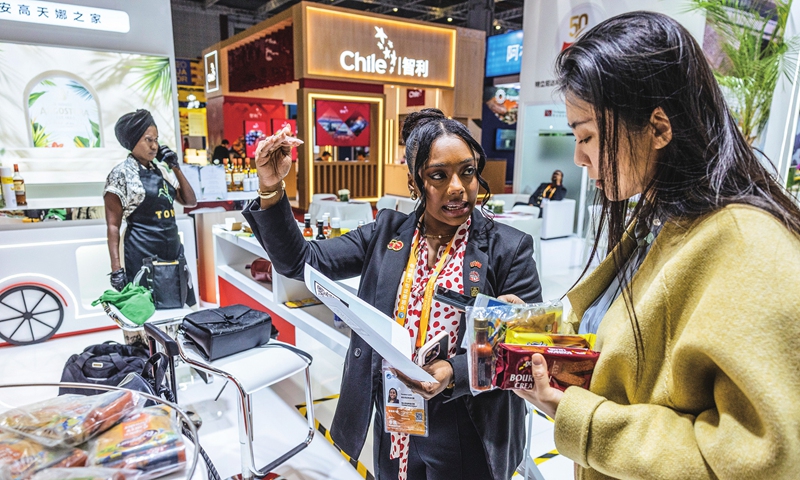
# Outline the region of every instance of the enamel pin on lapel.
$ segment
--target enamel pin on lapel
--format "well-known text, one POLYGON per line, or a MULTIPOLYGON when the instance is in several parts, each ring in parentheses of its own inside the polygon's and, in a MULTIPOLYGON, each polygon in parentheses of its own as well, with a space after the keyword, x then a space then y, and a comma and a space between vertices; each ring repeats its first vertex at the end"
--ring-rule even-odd
POLYGON ((478 268, 478 269, 482 268, 482 263, 476 260, 473 261, 468 265, 472 268, 478 268))
POLYGON ((479 272, 474 270, 470 272, 469 277, 470 281, 473 283, 478 283, 480 280, 479 272))
POLYGON ((475 297, 480 293, 479 287, 471 287, 470 290, 470 296, 475 297))
POLYGON ((395 239, 392 239, 387 246, 388 249, 395 251, 400 251, 403 247, 403 242, 399 240, 395 239))

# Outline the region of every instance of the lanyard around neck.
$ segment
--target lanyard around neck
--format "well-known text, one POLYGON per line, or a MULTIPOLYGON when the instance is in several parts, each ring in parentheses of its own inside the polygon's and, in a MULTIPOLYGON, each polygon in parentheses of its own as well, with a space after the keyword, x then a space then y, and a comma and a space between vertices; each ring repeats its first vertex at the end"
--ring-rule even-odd
POLYGON ((551 186, 552 185, 548 184, 543 194, 543 197, 548 197, 546 198, 552 199, 553 196, 556 190, 556 188, 551 186))
MULTIPOLYGON (((416 341, 416 347, 419 348, 423 345, 427 334, 431 306, 434 293, 436 280, 446 263, 456 237, 455 234, 448 244, 444 252, 438 261, 426 284, 422 308, 420 314, 420 321, 419 330, 416 341)), ((404 274, 396 321, 401 325, 405 326, 408 314, 408 308, 412 286, 418 258, 418 250, 420 234, 418 233, 414 240, 409 258, 404 274)))

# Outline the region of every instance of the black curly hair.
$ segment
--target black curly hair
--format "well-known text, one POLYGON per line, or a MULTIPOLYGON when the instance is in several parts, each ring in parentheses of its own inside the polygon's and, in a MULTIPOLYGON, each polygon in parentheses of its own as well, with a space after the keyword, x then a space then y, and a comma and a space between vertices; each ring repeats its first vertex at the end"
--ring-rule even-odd
POLYGON ((420 173, 429 160, 432 144, 440 137, 450 135, 459 137, 475 154, 477 161, 477 177, 479 185, 486 191, 480 203, 483 209, 491 195, 489 185, 481 175, 486 163, 486 155, 480 144, 474 139, 465 125, 458 121, 446 117, 439 109, 427 108, 417 112, 413 112, 407 116, 403 125, 402 136, 406 146, 406 156, 407 166, 420 195, 419 203, 416 210, 420 230, 424 231, 422 219, 426 206, 426 199, 423 179, 420 173))

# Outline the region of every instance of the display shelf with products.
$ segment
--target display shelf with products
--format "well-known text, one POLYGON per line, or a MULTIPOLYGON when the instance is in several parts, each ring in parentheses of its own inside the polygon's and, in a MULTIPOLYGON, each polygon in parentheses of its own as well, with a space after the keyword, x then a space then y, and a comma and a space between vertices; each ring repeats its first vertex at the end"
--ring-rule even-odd
MULTIPOLYGON (((294 301, 314 297, 303 282, 288 278, 273 271, 272 284, 256 282, 242 266, 258 257, 268 259, 268 255, 254 237, 237 234, 228 231, 221 226, 213 227, 216 272, 217 277, 261 305, 338 355, 345 357, 349 344, 349 330, 336 328, 334 324, 333 312, 324 305, 316 305, 299 308, 290 308, 284 304, 288 301, 294 301)), ((356 277, 342 282, 348 289, 357 290, 360 278, 356 277)))

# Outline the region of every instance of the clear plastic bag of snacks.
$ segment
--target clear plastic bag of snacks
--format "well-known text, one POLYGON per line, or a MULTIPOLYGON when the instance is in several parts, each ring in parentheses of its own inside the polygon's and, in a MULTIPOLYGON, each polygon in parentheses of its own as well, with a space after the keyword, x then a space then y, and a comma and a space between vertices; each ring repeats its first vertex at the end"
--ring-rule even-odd
POLYGON ((121 419, 135 410, 143 403, 142 397, 132 391, 112 391, 94 396, 66 395, 10 410, 0 415, 0 429, 22 435, 48 447, 71 447, 76 446, 109 429, 121 419))
MULTIPOLYGON (((477 394, 497 388, 510 389, 532 388, 532 381, 530 357, 533 353, 542 353, 550 368, 569 381, 567 386, 578 383, 578 376, 582 378, 581 386, 588 385, 597 354, 590 350, 594 342, 594 336, 559 335, 558 330, 563 312, 563 305, 558 301, 519 305, 503 304, 485 298, 483 302, 477 300, 475 305, 492 305, 471 307, 466 310, 467 322, 466 336, 471 392, 477 394), (570 366, 573 356, 583 361, 592 360, 591 369, 584 364, 570 366)), ((551 382, 557 388, 566 388, 563 383, 551 382)))
POLYGON ((141 477, 141 472, 134 470, 124 470, 109 468, 84 467, 80 468, 52 468, 40 471, 29 480, 139 480, 141 477))
POLYGON ((10 433, 0 433, 0 480, 14 480, 27 478, 34 473, 45 468, 56 467, 77 467, 85 465, 88 456, 83 450, 66 448, 59 449, 49 448, 28 438, 10 433))
POLYGON ((95 439, 91 444, 88 464, 96 466, 140 471, 143 479, 154 478, 186 468, 186 450, 182 435, 174 419, 172 409, 166 406, 155 406, 143 409, 126 417, 117 425, 95 439))

